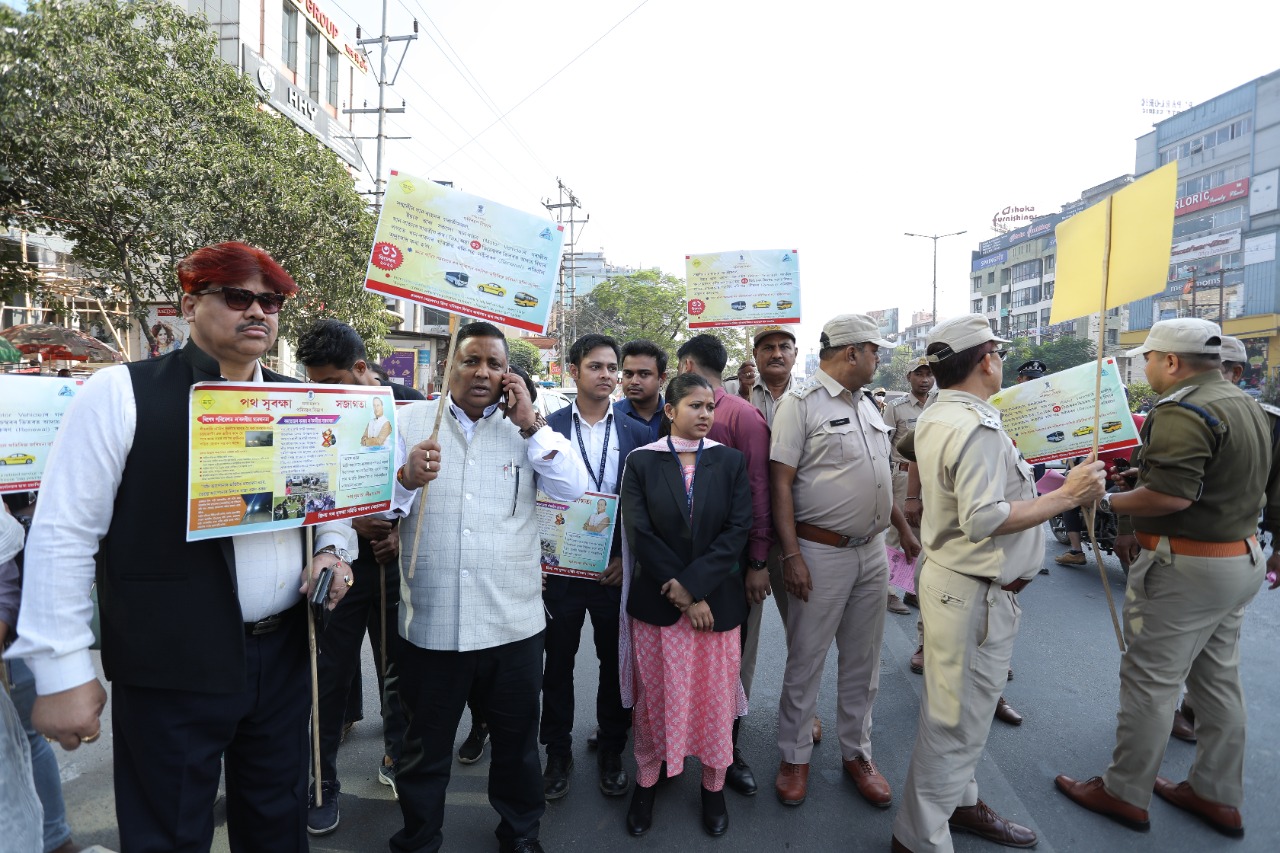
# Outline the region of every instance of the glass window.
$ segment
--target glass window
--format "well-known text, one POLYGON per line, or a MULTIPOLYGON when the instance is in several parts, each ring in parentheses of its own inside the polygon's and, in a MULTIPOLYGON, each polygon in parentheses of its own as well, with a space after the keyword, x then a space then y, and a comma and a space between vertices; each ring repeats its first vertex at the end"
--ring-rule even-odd
POLYGON ((321 95, 320 91, 321 71, 320 65, 321 61, 320 32, 308 24, 306 28, 307 63, 307 75, 306 86, 309 97, 315 101, 319 101, 321 95))
POLYGON ((282 45, 281 49, 282 59, 289 69, 296 72, 298 68, 298 10, 286 1, 283 10, 282 45))
POLYGON ((975 293, 981 289, 981 282, 982 280, 980 275, 973 277, 972 282, 972 289, 975 293))
POLYGON ((340 68, 339 55, 335 48, 329 45, 326 52, 328 76, 327 103, 336 108, 339 104, 339 72, 340 68))
POLYGON ((996 310, 996 295, 991 295, 987 297, 987 312, 992 312, 996 310))
POLYGON ((972 301, 972 313, 981 313, 982 309, 982 301, 980 298, 972 301))
POLYGON ((1053 272, 1056 268, 1056 255, 1049 255, 1044 258, 1044 272, 1046 273, 1053 272))
POLYGON ((995 273, 996 272, 992 271, 988 273, 987 280, 987 284, 994 284, 995 280, 995 273))

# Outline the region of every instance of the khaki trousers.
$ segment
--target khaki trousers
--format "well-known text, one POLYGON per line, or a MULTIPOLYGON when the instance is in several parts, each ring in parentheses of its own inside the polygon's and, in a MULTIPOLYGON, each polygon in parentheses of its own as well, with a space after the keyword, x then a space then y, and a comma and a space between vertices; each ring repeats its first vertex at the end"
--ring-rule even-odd
POLYGON ((894 822, 893 835, 914 853, 949 853, 953 850, 948 820, 956 807, 975 805, 979 797, 974 771, 985 747, 998 699, 1004 687, 1021 611, 1015 595, 988 581, 950 571, 925 558, 918 574, 920 608, 924 624, 925 663, 924 686, 917 735, 899 811, 894 822))
MULTIPOLYGON (((744 635, 740 674, 745 695, 750 698, 758 652, 762 617, 767 600, 758 604, 750 604, 744 635)), ((786 621, 787 607, 787 595, 785 587, 781 557, 781 546, 775 543, 768 554, 767 561, 772 594, 770 598, 776 603, 784 625, 786 621)))
POLYGON ((1120 663, 1120 704, 1113 761, 1103 777, 1108 792, 1136 806, 1147 808, 1168 740, 1168 729, 1184 680, 1196 717, 1196 757, 1188 775, 1189 784, 1202 798, 1236 807, 1242 806, 1246 713, 1239 673, 1239 634, 1245 607, 1259 591, 1265 570, 1262 552, 1255 543, 1247 555, 1228 558, 1201 558, 1170 554, 1168 539, 1162 536, 1155 551, 1144 551, 1130 569, 1124 608, 1125 631, 1128 647, 1120 663))
POLYGON ((871 758, 872 707, 878 691, 880 658, 884 627, 888 564, 883 536, 877 536, 861 547, 838 548, 800 540, 800 551, 813 579, 808 602, 789 596, 786 615, 788 654, 779 707, 778 742, 783 762, 808 764, 813 750, 812 726, 825 659, 834 639, 838 650, 837 729, 843 759, 871 758))

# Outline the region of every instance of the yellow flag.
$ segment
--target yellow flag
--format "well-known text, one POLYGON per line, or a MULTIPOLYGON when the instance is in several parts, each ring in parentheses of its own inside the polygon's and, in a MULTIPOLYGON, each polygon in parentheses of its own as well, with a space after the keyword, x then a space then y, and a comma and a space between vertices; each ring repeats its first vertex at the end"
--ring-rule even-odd
POLYGON ((1118 192, 1058 225, 1056 231, 1058 245, 1056 282, 1050 322, 1056 324, 1098 311, 1106 287, 1106 308, 1114 308, 1161 291, 1167 285, 1176 199, 1177 165, 1176 160, 1151 173, 1118 192), (1110 251, 1108 268, 1104 273, 1103 262, 1108 229, 1110 233, 1110 251))

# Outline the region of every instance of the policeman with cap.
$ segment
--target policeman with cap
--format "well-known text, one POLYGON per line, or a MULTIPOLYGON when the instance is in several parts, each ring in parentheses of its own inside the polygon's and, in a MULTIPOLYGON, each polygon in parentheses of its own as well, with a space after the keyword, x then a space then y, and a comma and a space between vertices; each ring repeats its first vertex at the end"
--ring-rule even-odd
MULTIPOLYGON (((893 428, 894 449, 891 458, 894 504, 903 510, 908 497, 907 486, 909 463, 897 450, 897 444, 914 430, 918 418, 930 401, 930 392, 934 386, 933 372, 926 358, 922 356, 909 362, 906 376, 910 390, 908 394, 898 398, 887 404, 884 411, 885 422, 893 428)), ((888 611, 905 615, 910 612, 891 590, 888 599, 888 611)), ((891 547, 900 547, 896 531, 891 527, 887 534, 887 544, 891 547)), ((918 540, 920 533, 918 527, 913 526, 913 532, 918 540)), ((914 501, 919 501, 919 494, 910 497, 914 501)))
POLYGON ((1101 507, 1131 516, 1141 553, 1129 571, 1124 610, 1127 647, 1120 664, 1120 707, 1112 763, 1103 776, 1080 782, 1061 774, 1054 782, 1075 803, 1138 830, 1149 828, 1148 807, 1153 792, 1229 835, 1241 836, 1246 716, 1239 671, 1239 634, 1245 607, 1258 592, 1265 571, 1262 551, 1255 535, 1259 510, 1263 508, 1272 451, 1266 416, 1254 401, 1223 378, 1220 368, 1221 331, 1216 324, 1195 317, 1155 322, 1144 345, 1130 352, 1131 357, 1143 356, 1147 381, 1160 398, 1143 425, 1136 488, 1104 497, 1101 507), (1197 717, 1196 759, 1185 782, 1175 783, 1157 775, 1166 749, 1168 727, 1184 680, 1197 717))
POLYGON ((1038 497, 1029 467, 1002 428, 999 412, 985 401, 1001 389, 1003 370, 1001 344, 982 315, 969 314, 940 323, 929 333, 927 353, 940 389, 936 402, 920 415, 913 438, 925 508, 922 524, 924 559, 918 575, 920 608, 924 623, 924 685, 918 729, 901 808, 894 822, 892 850, 924 853, 952 850, 951 829, 970 832, 1005 846, 1030 847, 1038 841, 1034 831, 1000 817, 979 799, 974 772, 985 746, 1018 629, 1020 608, 1014 595, 1032 581, 1044 553, 1043 522, 1067 508, 1098 499, 1105 491, 1101 462, 1077 465, 1057 491, 1038 497))
POLYGON ((778 736, 781 761, 774 788, 786 806, 804 802, 813 744, 810 730, 825 661, 834 639, 838 649, 837 727, 844 766, 865 800, 884 808, 892 802, 891 788, 874 764, 871 751, 872 706, 877 694, 889 567, 882 533, 893 523, 910 559, 920 548, 899 509, 893 506, 889 430, 865 387, 878 367, 878 348, 893 346, 881 338, 877 323, 868 316, 848 313, 828 321, 821 336, 820 367, 812 380, 784 396, 775 414, 770 455, 772 506, 775 530, 782 545, 786 592, 789 599, 786 622, 788 654, 779 707, 778 736))
MULTIPOLYGON (((1259 403, 1266 414, 1271 438, 1272 454, 1267 486, 1267 502, 1260 527, 1272 537, 1273 553, 1268 562, 1268 571, 1274 571, 1280 560, 1274 548, 1276 535, 1280 532, 1280 408, 1264 403, 1259 403)), ((1223 335, 1221 347, 1221 371, 1224 379, 1238 387, 1249 367, 1247 351, 1242 341, 1235 337, 1223 335)), ((1192 743, 1197 742, 1194 728, 1195 712, 1185 696, 1180 708, 1175 712, 1171 733, 1173 737, 1192 743)), ((1117 539, 1117 551, 1123 546, 1131 549, 1131 559, 1136 558, 1139 548, 1133 535, 1117 539)), ((1280 587, 1280 582, 1276 582, 1271 588, 1280 587)))
POLYGON ((761 411, 770 427, 779 401, 793 387, 792 373, 797 355, 795 334, 785 326, 771 325, 758 329, 753 340, 753 356, 757 371, 754 383, 751 387, 747 399, 761 411))

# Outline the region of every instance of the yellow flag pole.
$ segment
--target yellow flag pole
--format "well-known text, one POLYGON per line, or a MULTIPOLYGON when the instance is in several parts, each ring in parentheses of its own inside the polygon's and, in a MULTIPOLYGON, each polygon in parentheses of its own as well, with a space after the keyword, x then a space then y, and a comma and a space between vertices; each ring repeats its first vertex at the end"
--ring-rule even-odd
MULTIPOLYGON (((319 735, 319 706, 317 644, 314 612, 309 602, 304 604, 307 613, 311 684, 312 718, 312 746, 315 798, 315 802, 318 807, 323 805, 319 735)), ((314 553, 314 526, 307 526, 305 536, 307 561, 314 553)), ((312 573, 308 563, 308 576, 312 573)))
MULTIPOLYGON (((444 385, 438 398, 433 428, 429 438, 437 440, 445 407, 445 399, 451 374, 456 348, 459 326, 457 314, 450 313, 450 338, 444 373, 444 385)), ((418 501, 418 520, 415 529, 412 552, 407 578, 412 579, 415 573, 419 550, 419 544, 423 526, 423 519, 429 483, 423 485, 421 495, 418 501)))
MULTIPOLYGON (((1112 208, 1112 196, 1105 200, 1106 210, 1103 253, 1101 298, 1098 329, 1097 358, 1095 385, 1095 401, 1092 458, 1097 459, 1100 437, 1101 390, 1105 340, 1111 246, 1112 208)), ((1097 503, 1087 508, 1082 507, 1089 539, 1106 598, 1120 651, 1125 652, 1125 644, 1122 630, 1096 538, 1095 522, 1097 503)))

